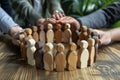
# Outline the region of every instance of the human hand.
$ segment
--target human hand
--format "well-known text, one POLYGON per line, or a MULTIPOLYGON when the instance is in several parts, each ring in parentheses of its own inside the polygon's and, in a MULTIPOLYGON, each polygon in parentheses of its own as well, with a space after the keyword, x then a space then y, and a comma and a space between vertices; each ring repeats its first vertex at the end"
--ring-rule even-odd
POLYGON ((65 16, 60 19, 56 21, 58 22, 55 23, 63 24, 63 25, 67 23, 71 24, 71 27, 72 25, 75 30, 79 30, 80 28, 80 23, 75 19, 69 16, 65 16))
POLYGON ((16 26, 11 28, 10 27, 9 34, 12 38, 13 45, 14 44, 19 46, 20 45, 19 36, 20 33, 24 32, 24 28, 23 30, 20 26, 16 26))
POLYGON ((94 30, 92 30, 97 32, 99 36, 98 43, 102 45, 106 45, 110 43, 111 41, 111 35, 109 31, 95 30, 97 29, 94 30))
POLYGON ((53 12, 52 18, 56 19, 57 20, 58 20, 66 15, 62 12, 56 10, 56 11, 53 12))

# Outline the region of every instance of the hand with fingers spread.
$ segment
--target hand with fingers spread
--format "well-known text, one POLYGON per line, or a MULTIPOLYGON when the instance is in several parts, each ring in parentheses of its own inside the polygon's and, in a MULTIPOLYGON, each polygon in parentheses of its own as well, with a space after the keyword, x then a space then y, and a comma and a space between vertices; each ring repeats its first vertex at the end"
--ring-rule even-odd
POLYGON ((57 20, 58 20, 66 15, 62 12, 56 10, 56 11, 53 12, 52 18, 56 19, 57 20))

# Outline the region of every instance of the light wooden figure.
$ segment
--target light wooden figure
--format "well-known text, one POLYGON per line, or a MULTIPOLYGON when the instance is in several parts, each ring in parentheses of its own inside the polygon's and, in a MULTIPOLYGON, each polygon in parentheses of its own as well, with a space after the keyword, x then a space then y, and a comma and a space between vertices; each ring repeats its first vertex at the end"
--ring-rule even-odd
POLYGON ((89 54, 88 49, 87 51, 88 43, 88 42, 84 40, 83 39, 80 43, 80 50, 78 52, 78 59, 77 66, 80 68, 86 68, 88 64, 89 54))
POLYGON ((44 53, 43 49, 44 43, 41 41, 39 41, 35 44, 36 50, 34 54, 35 64, 37 69, 43 69, 44 68, 43 57, 44 53))
POLYGON ((61 25, 59 24, 56 25, 55 38, 55 42, 57 43, 61 43, 62 41, 62 36, 61 25))
POLYGON ((69 51, 68 51, 67 55, 66 59, 67 57, 67 69, 70 71, 76 70, 77 64, 77 54, 76 49, 77 47, 75 43, 70 43, 69 51))
POLYGON ((65 28, 64 32, 64 36, 63 37, 64 41, 62 42, 69 44, 72 42, 72 33, 70 29, 70 27, 71 27, 69 23, 66 23, 64 28, 65 28))
POLYGON ((27 56, 28 64, 34 66, 35 64, 34 54, 36 50, 35 45, 35 40, 33 39, 28 39, 27 42, 27 56))
POLYGON ((89 37, 88 42, 89 46, 88 44, 89 57, 88 65, 91 66, 92 66, 94 62, 95 50, 95 46, 94 48, 95 42, 96 41, 92 38, 90 38, 89 37))
POLYGON ((60 43, 58 43, 57 46, 57 52, 55 57, 56 71, 61 72, 59 71, 64 71, 65 66, 66 62, 66 60, 64 52, 64 45, 60 43))
POLYGON ((37 30, 38 30, 37 26, 33 26, 33 31, 32 36, 33 34, 33 38, 37 43, 39 39, 38 37, 38 33, 37 30))
POLYGON ((44 69, 49 71, 53 71, 53 62, 54 64, 53 57, 53 44, 51 43, 46 43, 44 49, 45 53, 43 57, 44 65, 44 69))
POLYGON ((32 29, 28 28, 26 28, 25 31, 27 35, 28 40, 29 39, 33 38, 32 35, 32 29))
POLYGON ((44 26, 42 24, 40 27, 39 38, 40 36, 40 41, 42 41, 45 45, 46 38, 45 40, 45 35, 44 26))
POLYGON ((54 33, 52 29, 53 27, 53 25, 49 23, 47 27, 48 27, 48 29, 46 33, 47 43, 53 43, 54 39, 54 33))

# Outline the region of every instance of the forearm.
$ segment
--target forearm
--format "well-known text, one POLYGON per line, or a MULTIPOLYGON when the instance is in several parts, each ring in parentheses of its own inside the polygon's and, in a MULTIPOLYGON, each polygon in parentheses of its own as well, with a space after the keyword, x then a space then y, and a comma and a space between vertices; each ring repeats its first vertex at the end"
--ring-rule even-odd
POLYGON ((9 15, 0 7, 0 30, 1 28, 2 32, 7 33, 9 32, 10 28, 17 26, 17 25, 9 15))
POLYGON ((13 7, 17 13, 18 14, 22 17, 26 19, 27 19, 28 22, 32 24, 36 23, 36 22, 41 16, 34 10, 32 6, 28 1, 29 0, 12 0, 12 5, 15 5, 13 7))
POLYGON ((110 32, 111 40, 114 41, 120 41, 120 28, 114 28, 116 29, 112 29, 107 32, 110 32))

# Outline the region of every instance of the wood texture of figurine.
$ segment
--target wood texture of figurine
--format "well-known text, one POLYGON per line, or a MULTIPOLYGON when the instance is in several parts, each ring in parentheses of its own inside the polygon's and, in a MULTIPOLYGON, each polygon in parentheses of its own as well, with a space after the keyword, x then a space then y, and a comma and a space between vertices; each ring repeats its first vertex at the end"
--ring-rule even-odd
POLYGON ((92 32, 91 34, 93 39, 95 40, 95 51, 94 62, 96 62, 96 57, 98 53, 98 38, 99 40, 98 33, 96 32, 92 32))
POLYGON ((28 64, 34 66, 35 64, 34 54, 36 50, 35 45, 35 40, 33 39, 28 39, 27 42, 27 56, 28 64))
POLYGON ((44 69, 49 71, 53 71, 53 62, 54 64, 53 57, 53 44, 51 43, 46 43, 44 48, 45 52, 44 56, 43 57, 44 65, 44 69))
POLYGON ((91 38, 89 38, 88 41, 89 47, 88 45, 89 57, 88 65, 91 66, 92 66, 94 62, 95 50, 95 46, 94 48, 95 42, 95 40, 91 38))
POLYGON ((33 38, 32 35, 32 29, 28 28, 26 28, 25 31, 27 35, 28 40, 29 39, 33 38))
POLYGON ((21 52, 21 56, 23 60, 27 61, 27 54, 26 56, 27 50, 25 37, 25 34, 20 34, 19 36, 20 44, 21 52))
POLYGON ((35 64, 37 69, 43 69, 44 68, 43 57, 44 53, 43 49, 44 43, 41 41, 39 41, 35 44, 36 50, 34 54, 35 64))
POLYGON ((66 59, 67 57, 67 69, 70 71, 76 70, 77 65, 76 67, 77 63, 77 54, 76 49, 77 47, 75 43, 70 43, 69 51, 68 51, 67 55, 66 59))
POLYGON ((62 42, 69 44, 72 42, 72 33, 70 29, 70 24, 66 23, 65 25, 64 36, 63 37, 64 41, 62 42))
POLYGON ((60 43, 58 43, 57 46, 57 52, 55 57, 56 71, 60 71, 58 72, 63 71, 64 71, 65 66, 66 62, 66 60, 64 52, 64 45, 60 43))
POLYGON ((46 34, 47 42, 48 43, 53 43, 54 39, 54 33, 52 29, 53 27, 53 25, 49 23, 48 25, 48 29, 46 34))
POLYGON ((88 64, 89 54, 88 49, 87 51, 88 43, 88 42, 84 40, 82 40, 80 44, 80 49, 78 53, 78 59, 77 66, 80 68, 86 68, 88 64))
POLYGON ((61 43, 62 41, 62 36, 61 25, 59 24, 56 25, 55 38, 55 42, 57 43, 61 43))
POLYGON ((37 43, 39 39, 37 30, 38 30, 37 26, 33 26, 33 31, 32 36, 33 34, 33 38, 37 43))
POLYGON ((42 24, 40 27, 39 38, 40 36, 40 41, 42 41, 45 45, 46 38, 45 40, 45 35, 44 26, 42 24))

